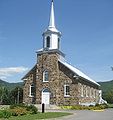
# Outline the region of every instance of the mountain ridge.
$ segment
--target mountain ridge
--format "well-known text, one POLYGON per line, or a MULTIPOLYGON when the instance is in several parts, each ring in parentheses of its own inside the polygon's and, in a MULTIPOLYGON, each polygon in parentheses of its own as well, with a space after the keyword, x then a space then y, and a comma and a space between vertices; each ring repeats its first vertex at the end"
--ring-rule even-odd
POLYGON ((0 80, 0 87, 5 87, 10 90, 11 90, 16 87, 18 86, 21 87, 23 86, 23 82, 11 83, 5 81, 1 79, 0 80))

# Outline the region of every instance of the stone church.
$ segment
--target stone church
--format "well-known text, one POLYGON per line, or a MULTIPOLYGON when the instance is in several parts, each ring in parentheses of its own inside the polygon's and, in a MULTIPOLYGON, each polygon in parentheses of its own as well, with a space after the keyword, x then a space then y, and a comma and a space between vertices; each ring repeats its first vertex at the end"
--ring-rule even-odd
POLYGON ((53 0, 52 0, 51 5, 51 10, 49 24, 47 28, 43 33, 43 48, 37 51, 37 62, 34 66, 22 79, 24 81, 23 98, 23 102, 29 104, 40 104, 44 103, 50 105, 94 105, 99 102, 100 97, 99 87, 100 85, 75 67, 74 67, 67 62, 65 58, 65 54, 58 48, 60 48, 60 44, 61 32, 56 28, 55 23, 54 8, 54 4, 53 0))

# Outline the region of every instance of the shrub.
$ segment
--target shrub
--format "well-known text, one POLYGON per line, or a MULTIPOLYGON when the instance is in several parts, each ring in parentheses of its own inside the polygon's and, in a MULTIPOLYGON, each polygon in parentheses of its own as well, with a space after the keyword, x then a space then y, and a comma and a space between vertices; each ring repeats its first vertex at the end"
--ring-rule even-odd
POLYGON ((9 118, 11 116, 11 112, 7 110, 1 110, 0 113, 0 118, 9 118))
POLYGON ((37 114, 38 109, 33 105, 27 106, 29 105, 21 104, 13 104, 15 105, 11 105, 10 108, 12 112, 13 116, 24 115, 29 113, 32 114, 37 114))
POLYGON ((25 115, 29 112, 25 109, 27 108, 18 107, 16 107, 12 109, 11 110, 13 116, 18 116, 25 115))
POLYGON ((72 106, 61 106, 62 109, 66 109, 77 110, 99 110, 108 108, 108 105, 107 104, 103 104, 99 105, 101 104, 96 104, 94 107, 93 105, 87 106, 76 105, 72 106))
POLYGON ((14 109, 16 107, 20 107, 25 108, 27 106, 24 104, 12 104, 11 106, 10 104, 10 109, 14 109))
POLYGON ((3 116, 3 114, 1 110, 0 112, 0 118, 4 117, 3 116))
POLYGON ((29 105, 31 106, 27 106, 27 111, 30 111, 31 114, 37 114, 38 109, 33 105, 29 105))

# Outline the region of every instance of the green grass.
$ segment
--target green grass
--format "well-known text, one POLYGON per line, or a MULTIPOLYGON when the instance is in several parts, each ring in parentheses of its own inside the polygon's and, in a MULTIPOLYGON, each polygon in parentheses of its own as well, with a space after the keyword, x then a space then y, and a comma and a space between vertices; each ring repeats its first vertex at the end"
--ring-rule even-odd
POLYGON ((48 112, 44 113, 40 113, 31 115, 26 115, 14 117, 12 117, 8 119, 0 119, 1 120, 37 120, 44 119, 55 118, 69 115, 73 115, 71 113, 57 112, 48 112))

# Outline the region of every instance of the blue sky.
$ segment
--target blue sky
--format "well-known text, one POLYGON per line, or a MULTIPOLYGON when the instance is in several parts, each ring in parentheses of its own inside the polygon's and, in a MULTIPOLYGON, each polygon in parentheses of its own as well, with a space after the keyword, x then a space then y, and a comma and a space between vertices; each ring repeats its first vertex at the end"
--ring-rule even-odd
MULTIPOLYGON (((105 81, 113 79, 113 71, 111 71, 110 67, 113 66, 113 0, 54 0, 55 14, 56 23, 57 29, 62 32, 61 45, 61 49, 66 55, 67 61, 81 70, 85 73, 90 77, 96 81, 105 81)), ((51 0, 0 0, 0 78, 6 81, 11 82, 19 82, 23 76, 27 71, 33 67, 36 62, 36 53, 35 53, 38 49, 42 48, 42 34, 47 27, 48 26, 51 0)))

